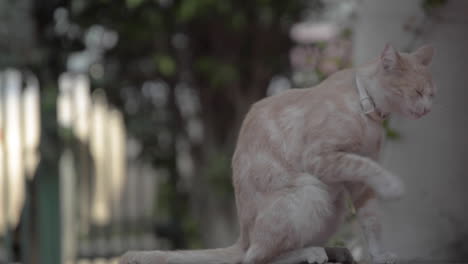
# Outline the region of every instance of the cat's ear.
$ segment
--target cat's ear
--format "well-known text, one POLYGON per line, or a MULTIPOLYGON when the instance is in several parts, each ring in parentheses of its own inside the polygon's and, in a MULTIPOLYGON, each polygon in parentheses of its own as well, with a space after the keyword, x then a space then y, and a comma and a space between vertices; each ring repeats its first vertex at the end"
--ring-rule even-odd
POLYGON ((431 63, 434 52, 434 50, 433 46, 429 45, 424 45, 416 50, 416 51, 412 53, 412 56, 414 56, 418 62, 426 66, 427 66, 431 63))
POLYGON ((396 50, 389 44, 386 44, 386 45, 380 56, 380 58, 383 68, 388 71, 395 70, 393 69, 397 68, 400 62, 400 56, 396 50))

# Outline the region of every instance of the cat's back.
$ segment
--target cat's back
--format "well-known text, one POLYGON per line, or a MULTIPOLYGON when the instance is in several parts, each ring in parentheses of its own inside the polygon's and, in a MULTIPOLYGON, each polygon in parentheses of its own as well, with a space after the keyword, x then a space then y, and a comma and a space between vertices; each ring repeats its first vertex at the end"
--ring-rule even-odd
MULTIPOLYGON (((315 86, 307 88, 297 89, 291 89, 269 97, 267 97, 255 103, 249 111, 252 114, 264 110, 272 110, 276 113, 280 112, 286 108, 293 106, 301 107, 305 110, 315 110, 315 108, 321 108, 324 102, 328 101, 336 103, 345 103, 350 100, 353 101, 357 98, 356 91, 354 84, 354 69, 344 69, 333 74, 323 81, 315 86)), ((355 108, 354 104, 351 108, 355 108)))
POLYGON ((252 106, 245 118, 239 134, 237 150, 241 149, 244 152, 250 150, 268 149, 268 151, 278 151, 288 159, 294 159, 288 153, 299 153, 298 149, 306 144, 318 142, 321 137, 325 137, 329 139, 332 134, 346 129, 349 137, 350 124, 356 124, 355 128, 359 129, 359 109, 358 100, 353 82, 353 70, 344 70, 334 74, 317 86, 309 88, 288 90, 276 95, 265 98, 259 101, 252 106))
MULTIPOLYGON (((300 105, 302 101, 309 93, 308 89, 291 89, 263 99, 253 104, 249 110, 242 124, 239 136, 239 141, 251 141, 259 142, 254 138, 261 138, 262 136, 266 136, 270 134, 275 134, 279 128, 277 123, 280 115, 288 108, 300 105)), ((264 139, 272 138, 269 136, 264 139)))
POLYGON ((281 119, 284 121, 299 122, 301 119, 304 124, 310 121, 321 119, 319 116, 323 116, 327 117, 331 114, 335 114, 341 112, 351 114, 358 108, 358 101, 355 89, 353 85, 353 69, 348 69, 337 72, 316 86, 308 88, 298 89, 290 89, 273 96, 267 97, 253 104, 247 114, 242 126, 240 134, 248 133, 248 130, 258 126, 257 130, 262 126, 270 129, 269 132, 274 132, 273 123, 280 122, 278 125, 286 130, 293 124, 281 124, 281 119))

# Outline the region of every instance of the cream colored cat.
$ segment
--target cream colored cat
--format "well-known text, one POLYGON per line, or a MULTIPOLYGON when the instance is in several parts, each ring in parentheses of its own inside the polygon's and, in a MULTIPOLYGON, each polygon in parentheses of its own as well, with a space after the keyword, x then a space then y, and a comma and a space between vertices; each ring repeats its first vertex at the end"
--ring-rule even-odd
POLYGON ((388 44, 379 57, 367 65, 337 72, 317 86, 307 89, 294 89, 262 100, 253 105, 242 125, 232 163, 234 184, 240 229, 240 238, 233 246, 220 249, 193 251, 168 251, 130 252, 123 256, 120 263, 158 264, 163 263, 195 263, 199 264, 240 263, 248 264, 281 263, 304 260, 326 264, 327 256, 321 247, 342 223, 345 210, 345 192, 349 193, 358 211, 358 217, 369 245, 369 250, 374 263, 395 263, 395 257, 381 248, 377 198, 392 199, 400 197, 403 193, 402 181, 376 162, 383 136, 382 121, 391 113, 414 119, 420 118, 430 111, 435 89, 428 67, 433 55, 433 47, 425 46, 410 54, 397 52, 388 44), (305 255, 289 253, 303 248, 309 248, 305 255))

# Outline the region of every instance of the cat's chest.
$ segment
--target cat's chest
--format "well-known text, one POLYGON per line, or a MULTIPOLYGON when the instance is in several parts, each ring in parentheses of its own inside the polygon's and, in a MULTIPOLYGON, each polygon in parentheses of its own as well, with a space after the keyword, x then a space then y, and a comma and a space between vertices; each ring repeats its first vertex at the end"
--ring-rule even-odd
POLYGON ((380 150, 382 144, 383 136, 384 131, 382 125, 379 124, 370 120, 365 120, 362 139, 361 140, 360 148, 358 151, 361 155, 368 156, 373 158, 377 156, 380 150))

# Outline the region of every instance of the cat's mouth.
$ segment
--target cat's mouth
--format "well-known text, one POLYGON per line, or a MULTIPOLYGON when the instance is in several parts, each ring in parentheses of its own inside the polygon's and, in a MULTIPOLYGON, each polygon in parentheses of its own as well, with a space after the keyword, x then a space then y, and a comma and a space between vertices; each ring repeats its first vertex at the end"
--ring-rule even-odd
POLYGON ((420 112, 412 111, 410 109, 410 114, 411 118, 415 119, 419 119, 425 115, 427 113, 423 111, 424 112, 420 112))

